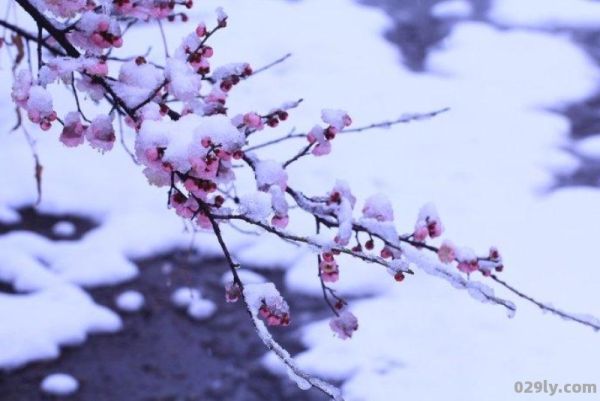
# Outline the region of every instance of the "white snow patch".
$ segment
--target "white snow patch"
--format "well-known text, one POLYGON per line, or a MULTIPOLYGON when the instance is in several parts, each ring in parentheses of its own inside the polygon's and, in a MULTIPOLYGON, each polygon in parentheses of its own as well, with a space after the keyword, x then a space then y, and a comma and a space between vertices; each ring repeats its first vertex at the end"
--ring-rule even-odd
POLYGON ((61 237, 70 237, 74 235, 76 231, 76 227, 75 226, 72 222, 66 221, 58 221, 52 228, 52 230, 55 235, 61 237))
POLYGON ((202 297, 200 290, 195 288, 184 287, 180 287, 173 292, 171 296, 171 300, 174 305, 178 308, 186 308, 195 300, 201 299, 202 297))
POLYGON ((21 219, 19 214, 14 210, 4 205, 0 205, 0 223, 7 224, 14 224, 19 223, 21 219))
MULTIPOLYGON (((255 284, 267 282, 266 281, 265 277, 260 274, 248 269, 238 269, 237 273, 243 283, 248 284, 255 284)), ((229 271, 224 273, 221 279, 222 284, 224 285, 233 281, 233 274, 229 271)))
POLYGON ((41 387, 42 391, 50 395, 57 396, 68 396, 74 394, 79 388, 79 384, 77 380, 72 376, 68 374, 62 373, 54 373, 45 377, 42 382, 41 387))
POLYGON ((0 348, 0 367, 7 368, 14 368, 19 367, 33 360, 54 358, 59 356, 59 346, 79 344, 84 341, 88 333, 105 332, 115 332, 121 328, 121 321, 115 313, 104 307, 95 304, 89 295, 82 290, 71 285, 56 285, 50 288, 30 294, 22 295, 12 295, 0 294, 0 321, 5 322, 0 327, 0 344, 11 344, 0 348))
POLYGON ((469 1, 463 0, 448 0, 435 4, 431 9, 431 15, 440 18, 468 18, 472 15, 473 11, 472 5, 469 1))
POLYGON ((207 299, 197 298, 192 300, 188 306, 187 311, 188 316, 196 320, 202 321, 208 319, 213 316, 217 308, 215 303, 207 299))
POLYGON ((116 296, 115 302, 118 308, 122 311, 131 313, 140 311, 143 307, 145 303, 145 298, 140 292, 132 290, 128 290, 116 296))
POLYGON ((575 147, 576 151, 583 156, 590 158, 596 159, 600 159, 600 135, 596 135, 589 137, 576 142, 575 147))
POLYGON ((495 0, 492 4, 489 16, 492 21, 505 25, 527 27, 548 28, 577 27, 595 29, 600 22, 600 5, 597 1, 589 0, 495 0))

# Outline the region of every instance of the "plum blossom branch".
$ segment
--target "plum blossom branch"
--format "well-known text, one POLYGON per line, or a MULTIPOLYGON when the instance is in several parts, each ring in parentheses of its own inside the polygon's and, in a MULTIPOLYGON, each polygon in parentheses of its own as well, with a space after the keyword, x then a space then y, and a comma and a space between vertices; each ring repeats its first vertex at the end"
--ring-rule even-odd
MULTIPOLYGON (((215 235, 234 279, 224 288, 227 302, 242 300, 259 337, 280 359, 301 388, 314 386, 335 400, 343 400, 338 389, 300 369, 287 352, 272 337, 264 324, 286 326, 290 321, 289 307, 271 282, 261 286, 242 283, 238 267, 224 239, 221 225, 240 222, 294 244, 306 247, 316 254, 317 269, 324 301, 332 311, 331 328, 340 339, 350 338, 359 326, 346 301, 336 294, 334 285, 344 273, 342 255, 384 267, 396 282, 402 282, 417 269, 441 278, 480 301, 500 305, 512 315, 516 309, 513 303, 496 296, 492 288, 470 278, 478 272, 524 299, 559 316, 598 329, 597 321, 561 312, 526 295, 495 276, 504 268, 499 251, 492 247, 486 256, 477 256, 470 248, 459 247, 447 240, 436 246, 427 241, 442 236, 443 225, 433 205, 425 205, 418 214, 414 228, 404 235, 397 231, 392 204, 383 194, 375 194, 365 200, 359 217, 355 216, 357 200, 347 183, 339 180, 328 193, 310 196, 289 184, 288 167, 299 160, 309 160, 329 154, 338 135, 424 120, 446 112, 448 108, 422 113, 407 114, 397 119, 353 128, 350 116, 343 110, 323 109, 320 121, 302 134, 293 130, 281 137, 252 146, 248 142, 264 130, 275 129, 288 120, 290 110, 299 106, 303 100, 285 103, 265 113, 245 110, 236 114, 229 109, 228 95, 239 82, 285 61, 289 54, 255 71, 246 63, 235 63, 214 68, 209 38, 228 25, 228 18, 222 9, 217 9, 216 24, 211 30, 202 22, 171 52, 165 50, 165 64, 147 61, 144 54, 115 58, 110 53, 124 44, 124 35, 139 22, 157 22, 162 29, 161 20, 188 19, 185 13, 175 11, 175 7, 191 7, 191 2, 175 2, 167 0, 137 0, 135 8, 128 2, 114 2, 106 7, 90 7, 78 2, 37 1, 46 8, 37 9, 30 0, 16 0, 48 36, 33 35, 5 21, 0 24, 22 35, 27 42, 37 43, 40 68, 36 78, 27 70, 21 70, 15 77, 11 95, 19 111, 23 109, 30 121, 47 131, 55 120, 63 125, 59 140, 71 148, 87 142, 101 152, 111 150, 116 140, 114 118, 118 120, 122 143, 135 162, 140 164, 149 184, 167 189, 167 207, 197 228, 210 231, 215 235), (254 151, 293 139, 306 140, 296 154, 283 161, 260 159, 254 151), (68 83, 74 96, 76 108, 59 117, 52 100, 51 84, 68 83), (316 224, 316 234, 306 235, 287 231, 291 208, 316 224), (83 114, 78 89, 95 102, 106 101, 110 110, 89 119, 83 114), (125 147, 121 118, 135 134, 133 153, 125 147), (236 184, 251 176, 252 189, 238 193, 236 184), (118 75, 109 76, 109 65, 118 65, 118 75)), ((22 59, 24 46, 15 44, 22 59)))

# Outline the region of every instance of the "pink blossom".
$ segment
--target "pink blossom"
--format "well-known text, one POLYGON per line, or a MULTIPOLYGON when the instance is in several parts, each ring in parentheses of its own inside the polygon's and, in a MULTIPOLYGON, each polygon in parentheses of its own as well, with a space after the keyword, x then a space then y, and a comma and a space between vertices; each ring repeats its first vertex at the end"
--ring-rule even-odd
POLYGON ((181 217, 188 219, 194 216, 199 207, 198 203, 191 197, 187 197, 180 192, 175 191, 171 196, 170 206, 174 208, 177 214, 181 217))
POLYGON ((312 149, 312 154, 316 156, 323 156, 329 154, 331 151, 331 145, 328 141, 323 143, 318 144, 312 149))
POLYGON ((104 152, 112 149, 114 143, 116 138, 112 123, 111 117, 107 115, 100 115, 95 118, 85 132, 86 139, 87 139, 92 147, 104 152))
POLYGON ((441 262, 446 263, 450 263, 454 261, 456 257, 455 248, 453 244, 449 241, 444 241, 438 250, 437 254, 441 262))
POLYGON ((121 47, 122 41, 120 27, 116 19, 110 17, 109 15, 92 11, 85 11, 77 23, 77 29, 69 33, 69 38, 76 44, 95 54, 100 54, 105 49, 112 47, 121 47))
POLYGON ((422 225, 415 228, 414 237, 415 241, 420 242, 424 242, 427 238, 429 234, 429 232, 426 226, 422 225))
POLYGON ((32 78, 31 73, 27 70, 20 70, 17 74, 13 82, 12 90, 11 95, 13 100, 17 105, 21 107, 25 107, 29 96, 29 92, 32 85, 32 78))
POLYGON ((367 218, 371 218, 375 219, 379 221, 394 221, 394 216, 393 209, 391 203, 387 197, 382 194, 377 194, 372 196, 367 199, 364 206, 362 210, 363 216, 367 218))
POLYGON ((335 129, 334 135, 338 131, 340 131, 347 127, 351 125, 352 121, 350 117, 345 111, 339 110, 327 109, 323 109, 321 116, 323 121, 328 124, 335 129))
POLYGON ((400 282, 402 282, 405 278, 405 276, 403 272, 398 272, 394 274, 394 277, 395 281, 400 282))
POLYGON ((320 270, 320 276, 324 282, 336 282, 339 278, 339 268, 337 263, 332 256, 328 257, 324 253, 323 258, 319 266, 320 270))
POLYGON ((59 17, 72 18, 78 13, 84 10, 86 6, 87 0, 47 0, 37 3, 39 5, 53 13, 59 17))
POLYGON ((222 7, 218 7, 216 10, 217 16, 218 25, 221 27, 225 27, 227 26, 227 22, 228 16, 225 12, 222 7))
POLYGON ((316 145, 311 152, 316 156, 320 156, 325 155, 330 153, 331 149, 331 145, 330 141, 326 138, 325 131, 321 126, 316 126, 311 129, 307 135, 307 140, 311 143, 316 143, 316 145))
POLYGON ((262 119, 258 114, 251 112, 252 113, 248 113, 243 116, 243 120, 244 124, 251 128, 258 129, 262 129, 264 126, 262 119))
POLYGON ((98 62, 86 67, 85 68, 85 72, 89 73, 88 74, 100 76, 104 76, 108 75, 108 65, 105 63, 107 62, 99 61, 98 62))
POLYGON ((353 333, 358 329, 358 320, 351 312, 347 311, 342 311, 339 316, 332 318, 329 323, 330 327, 337 337, 344 340, 352 337, 353 333))
MULTIPOLYGON (((427 233, 432 239, 438 237, 442 234, 443 230, 443 226, 439 217, 436 209, 433 204, 430 203, 423 206, 420 211, 415 228, 415 236, 417 231, 421 231, 426 227, 427 233)), ((421 232, 418 234, 421 236, 425 233, 421 232)), ((425 236, 423 240, 427 237, 425 236)))
POLYGON ((61 134, 59 140, 65 145, 69 147, 74 147, 79 145, 84 142, 84 134, 86 127, 81 123, 80 116, 78 112, 71 112, 67 114, 64 120, 64 126, 61 134))
POLYGON ((464 273, 469 274, 474 272, 478 270, 479 267, 478 262, 475 258, 474 260, 460 261, 457 266, 458 270, 464 273))
POLYGON ((390 248, 386 246, 381 250, 380 255, 381 257, 385 259, 392 258, 393 256, 393 254, 390 248))
POLYGON ((218 170, 219 166, 219 162, 215 159, 207 158, 196 157, 191 159, 190 162, 192 166, 194 174, 198 177, 206 180, 210 180, 214 179, 217 175, 218 170))
POLYGON ((289 325, 290 321, 289 307, 286 301, 278 294, 271 294, 263 298, 258 311, 259 315, 266 320, 267 324, 271 326, 285 326, 289 325))
POLYGON ((230 303, 234 303, 238 301, 240 298, 242 294, 242 292, 238 284, 233 282, 230 282, 226 284, 225 289, 225 296, 226 302, 230 303))
POLYGON ((200 23, 196 28, 195 32, 198 37, 202 37, 206 35, 207 31, 206 26, 204 23, 200 23))
POLYGON ((262 191, 268 191, 273 186, 277 186, 283 191, 285 191, 287 187, 288 174, 280 163, 273 160, 264 160, 255 164, 255 175, 258 189, 262 191))
POLYGON ((196 219, 196 222, 200 228, 208 230, 213 228, 212 223, 208 216, 207 216, 203 213, 199 213, 196 219))
POLYGON ((502 258, 497 248, 495 247, 491 247, 489 251, 489 258, 490 260, 498 262, 502 260, 502 258))
POLYGON ((286 215, 284 216, 274 215, 271 220, 271 224, 275 227, 280 229, 284 229, 288 225, 289 221, 289 217, 286 215))

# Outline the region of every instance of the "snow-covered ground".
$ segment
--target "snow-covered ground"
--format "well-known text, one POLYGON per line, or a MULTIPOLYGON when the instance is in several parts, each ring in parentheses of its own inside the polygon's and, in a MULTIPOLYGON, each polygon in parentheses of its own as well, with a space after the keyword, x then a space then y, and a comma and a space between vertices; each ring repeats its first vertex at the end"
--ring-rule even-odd
MULTIPOLYGON (((350 181, 359 200, 380 191, 392 199, 400 226, 409 232, 422 203, 435 201, 451 240, 483 251, 496 244, 506 260, 505 279, 528 293, 570 311, 600 314, 600 273, 595 246, 600 235, 600 192, 592 189, 568 189, 547 193, 555 172, 576 168, 577 161, 561 150, 569 139, 569 121, 552 110, 595 94, 600 71, 590 58, 569 37, 568 28, 600 23, 600 3, 582 0, 553 2, 496 0, 489 15, 506 30, 486 23, 463 20, 455 25, 446 40, 427 57, 425 73, 415 73, 403 68, 396 49, 381 36, 390 22, 384 13, 343 0, 305 0, 298 2, 212 0, 197 2, 198 18, 208 17, 217 5, 224 5, 230 16, 230 27, 214 38, 215 60, 226 62, 243 60, 259 67, 291 51, 292 59, 241 84, 232 97, 232 108, 266 110, 287 100, 306 99, 277 133, 312 128, 324 106, 348 110, 357 126, 398 116, 405 112, 428 111, 448 106, 451 110, 433 120, 336 138, 331 156, 297 163, 290 170, 290 184, 312 194, 328 191, 337 177, 350 181), (565 28, 559 31, 536 29, 550 25, 565 28)), ((394 399, 495 400, 515 399, 514 381, 547 380, 556 383, 600 383, 600 337, 591 330, 551 317, 517 300, 518 314, 510 320, 501 308, 478 303, 464 293, 421 271, 398 285, 380 268, 342 259, 339 287, 343 294, 366 296, 350 305, 361 327, 350 342, 332 337, 326 320, 301 329, 307 349, 297 359, 310 372, 341 381, 348 401, 374 401, 394 399)), ((78 241, 50 241, 33 233, 15 232, 0 236, 0 280, 13 284, 23 295, 0 294, 0 345, 0 367, 10 367, 58 355, 60 345, 83 342, 87 333, 119 330, 119 315, 94 303, 85 292, 86 287, 111 284, 135 278, 136 267, 130 260, 189 245, 192 238, 178 218, 165 208, 165 192, 148 186, 139 169, 120 146, 103 156, 87 148, 66 149, 57 141, 57 133, 31 131, 44 166, 43 199, 39 207, 43 212, 81 214, 100 224, 78 241)), ((317 294, 314 259, 265 235, 258 238, 227 230, 226 236, 243 264, 289 268, 286 281, 293 290, 317 294)), ((0 219, 15 219, 14 209, 36 202, 32 156, 21 131, 0 136, 0 219)), ((141 48, 161 41, 157 29, 149 27, 132 32, 141 48)), ((262 153, 280 159, 291 157, 303 143, 288 142, 262 153)), ((200 234, 192 240, 209 257, 219 250, 210 235, 200 234)), ((10 99, 2 98, 2 133, 13 125, 10 99)), ((171 48, 193 26, 168 27, 171 48)), ((4 59, 0 92, 9 94, 10 72, 4 59)), ((301 232, 312 229, 312 223, 293 220, 290 228, 301 232)), ((542 399, 548 395, 528 394, 527 399, 542 399)), ((273 137, 265 132, 256 142, 273 137)), ((512 298, 499 288, 498 295, 512 298)))

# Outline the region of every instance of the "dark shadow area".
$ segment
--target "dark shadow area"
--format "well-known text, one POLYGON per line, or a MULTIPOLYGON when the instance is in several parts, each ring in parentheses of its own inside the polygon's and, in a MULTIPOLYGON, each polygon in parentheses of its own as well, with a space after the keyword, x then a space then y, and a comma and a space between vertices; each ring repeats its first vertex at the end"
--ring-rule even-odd
MULTIPOLYGON (((442 41, 449 33, 456 20, 452 19, 440 19, 431 15, 431 8, 444 0, 360 0, 361 4, 382 8, 391 18, 394 26, 385 33, 386 39, 399 46, 402 56, 402 61, 410 70, 419 72, 424 70, 424 66, 428 52, 442 41)), ((473 20, 482 19, 489 6, 489 0, 470 0, 473 7, 473 20)))
POLYGON ((20 221, 14 224, 5 224, 0 221, 0 235, 13 231, 32 231, 51 240, 78 240, 89 231, 98 226, 91 220, 83 217, 71 215, 54 215, 41 213, 32 207, 28 207, 17 210, 21 218, 20 221), (56 235, 52 229, 58 222, 67 222, 72 224, 75 228, 73 235, 56 235))
MULTIPOLYGON (((85 401, 192 401, 225 400, 230 401, 301 400, 312 401, 329 399, 316 390, 302 391, 291 380, 272 375, 260 364, 266 350, 255 332, 242 304, 226 304, 221 277, 228 267, 220 260, 204 260, 179 254, 171 254, 139 262, 141 274, 135 281, 118 286, 94 289, 89 291, 97 302, 114 309, 114 297, 126 289, 138 290, 146 297, 146 305, 140 313, 122 314, 124 328, 115 335, 93 335, 81 346, 65 348, 57 360, 32 364, 17 371, 0 374, 0 400, 5 401, 53 400, 39 391, 40 383, 48 373, 65 372, 74 375, 80 382, 80 390, 69 399, 85 401), (172 292, 182 286, 199 288, 205 298, 209 298, 217 304, 217 314, 205 321, 195 321, 173 306, 170 299, 172 292)), ((296 328, 318 316, 326 317, 322 300, 303 296, 288 296, 293 320, 289 327, 273 329, 274 335, 294 354, 302 350, 296 328)), ((260 272, 282 289, 282 271, 260 272)))
MULTIPOLYGON (((600 92, 580 102, 571 104, 559 111, 563 115, 569 119, 570 125, 570 136, 574 142, 600 134, 600 92)), ((557 174, 555 188, 583 186, 594 187, 600 186, 600 159, 582 155, 575 150, 571 150, 571 155, 577 158, 579 164, 577 168, 571 171, 557 174)), ((583 48, 599 68, 600 66, 600 29, 593 30, 581 29, 570 32, 573 39, 583 48)))

